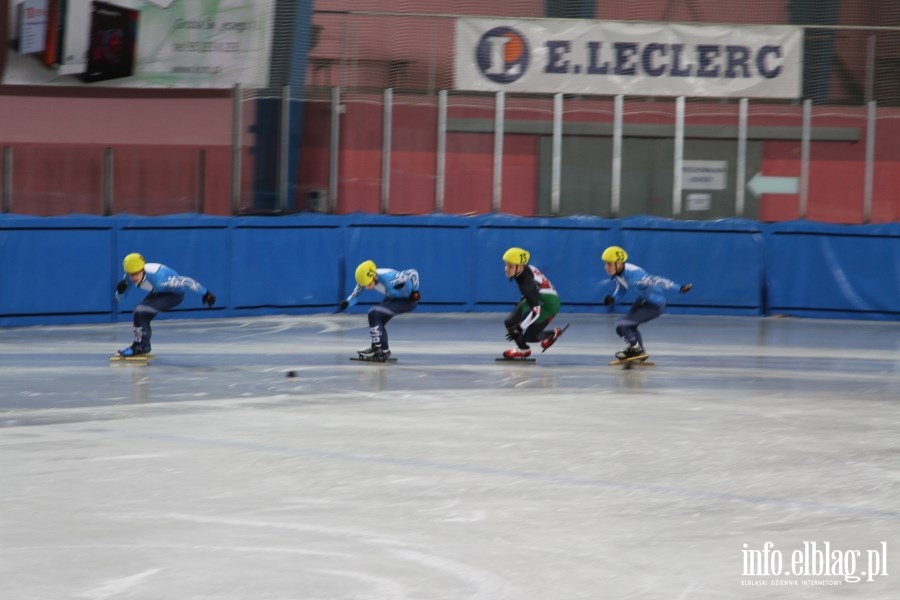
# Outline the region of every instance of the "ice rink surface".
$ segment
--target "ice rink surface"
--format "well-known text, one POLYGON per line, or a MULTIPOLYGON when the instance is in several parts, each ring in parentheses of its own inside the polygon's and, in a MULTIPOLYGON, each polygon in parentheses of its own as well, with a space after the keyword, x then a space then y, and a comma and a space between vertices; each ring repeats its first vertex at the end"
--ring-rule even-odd
POLYGON ((504 347, 502 314, 411 314, 398 317, 388 325, 396 364, 376 365, 348 361, 368 340, 364 314, 155 321, 151 365, 109 364, 108 355, 131 342, 131 323, 0 329, 0 598, 12 600, 464 600, 823 598, 899 598, 900 578, 900 323, 667 315, 641 327, 654 366, 625 370, 606 363, 625 344, 614 335, 615 315, 559 315, 557 324, 572 323, 568 332, 533 364, 494 362, 504 347))

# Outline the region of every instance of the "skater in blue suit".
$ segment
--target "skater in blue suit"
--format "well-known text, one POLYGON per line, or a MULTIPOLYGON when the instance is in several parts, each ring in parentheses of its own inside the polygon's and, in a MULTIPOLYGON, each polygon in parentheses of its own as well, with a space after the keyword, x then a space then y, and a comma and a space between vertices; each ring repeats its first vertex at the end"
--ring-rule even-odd
POLYGON ((638 295, 627 315, 618 320, 616 327, 616 333, 625 339, 629 346, 614 355, 620 360, 644 358, 648 356, 644 348, 642 337, 637 327, 660 316, 664 311, 666 303, 665 290, 678 289, 680 293, 686 293, 692 289, 692 284, 680 284, 665 278, 648 274, 645 270, 636 265, 627 263, 628 255, 622 247, 612 246, 604 251, 601 258, 605 265, 605 272, 617 283, 614 292, 604 298, 604 305, 612 305, 616 298, 624 295, 630 290, 634 290, 638 295))
POLYGON ((398 271, 387 268, 378 268, 372 260, 366 260, 359 265, 355 272, 356 287, 347 299, 343 300, 338 307, 341 311, 356 303, 357 296, 364 290, 374 290, 386 296, 383 301, 369 310, 368 314, 371 342, 369 346, 358 351, 360 358, 384 362, 389 358, 390 354, 386 324, 396 315, 412 311, 418 304, 420 297, 418 272, 413 269, 398 271))
POLYGON ((118 354, 124 357, 131 357, 151 353, 151 320, 160 313, 169 311, 179 305, 184 299, 185 290, 190 290, 199 294, 203 303, 211 308, 217 299, 208 289, 194 279, 180 275, 171 268, 159 263, 147 263, 142 255, 132 252, 123 259, 123 267, 126 275, 116 284, 116 297, 118 301, 132 286, 150 293, 134 308, 133 315, 134 341, 131 346, 119 350, 118 354))

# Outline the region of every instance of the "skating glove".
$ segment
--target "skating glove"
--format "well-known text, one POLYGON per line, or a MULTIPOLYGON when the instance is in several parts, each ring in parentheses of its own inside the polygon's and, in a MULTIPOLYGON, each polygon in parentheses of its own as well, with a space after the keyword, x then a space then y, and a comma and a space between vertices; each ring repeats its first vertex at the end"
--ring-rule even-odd
POLYGON ((116 293, 122 295, 120 294, 124 294, 127 291, 128 287, 128 283, 127 281, 123 279, 118 282, 116 286, 116 293))
POLYGON ((345 310, 349 307, 349 303, 347 300, 343 300, 339 303, 338 308, 338 310, 341 311, 345 310))
POLYGON ((680 293, 685 293, 689 292, 692 288, 693 287, 691 283, 689 283, 682 285, 679 289, 680 293))
POLYGON ((517 342, 519 338, 523 333, 522 329, 518 326, 508 329, 508 332, 506 336, 506 340, 513 342, 517 342))
POLYGON ((418 302, 420 299, 420 295, 419 291, 413 291, 410 295, 409 297, 412 302, 418 302))
POLYGON ((211 308, 215 303, 216 299, 215 295, 208 291, 202 296, 202 303, 209 306, 211 308))
POLYGON ((614 302, 614 297, 611 295, 606 295, 603 302, 606 306, 613 304, 614 302))

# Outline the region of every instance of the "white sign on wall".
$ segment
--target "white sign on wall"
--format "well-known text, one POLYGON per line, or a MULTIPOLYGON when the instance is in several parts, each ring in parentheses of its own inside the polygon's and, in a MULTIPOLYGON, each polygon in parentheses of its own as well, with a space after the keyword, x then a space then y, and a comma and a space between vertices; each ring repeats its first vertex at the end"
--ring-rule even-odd
POLYGON ((710 193, 692 193, 687 195, 686 210, 689 211, 709 211, 712 207, 712 198, 710 193))
POLYGON ((688 190, 727 190, 727 161, 688 160, 684 160, 682 164, 682 188, 688 190))
POLYGON ((18 7, 18 51, 23 54, 39 52, 43 50, 47 23, 47 0, 24 0, 18 7))
POLYGON ((455 88, 461 90, 618 95, 773 98, 798 98, 801 94, 803 50, 803 30, 793 26, 733 26, 619 22, 560 19, 525 20, 463 19, 456 20, 455 88))

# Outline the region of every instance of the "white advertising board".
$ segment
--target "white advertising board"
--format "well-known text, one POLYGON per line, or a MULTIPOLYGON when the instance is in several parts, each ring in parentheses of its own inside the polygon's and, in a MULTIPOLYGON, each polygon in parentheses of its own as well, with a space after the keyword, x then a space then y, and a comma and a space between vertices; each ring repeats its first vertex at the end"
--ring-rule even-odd
POLYGON ((455 87, 459 90, 615 95, 774 98, 797 98, 801 95, 803 39, 802 28, 790 26, 733 26, 619 22, 560 19, 508 20, 465 18, 456 21, 455 87))

